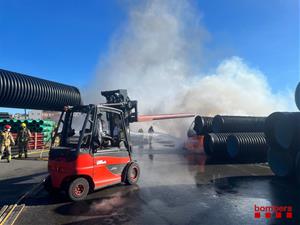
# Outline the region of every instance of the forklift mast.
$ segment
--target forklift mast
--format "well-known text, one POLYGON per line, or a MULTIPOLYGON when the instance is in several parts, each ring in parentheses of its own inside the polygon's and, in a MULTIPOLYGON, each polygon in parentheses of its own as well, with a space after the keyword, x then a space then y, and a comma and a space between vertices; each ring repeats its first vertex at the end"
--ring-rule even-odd
POLYGON ((138 120, 137 102, 136 100, 132 100, 128 97, 127 90, 123 89, 117 89, 119 90, 103 91, 100 94, 106 98, 106 103, 105 103, 101 105, 107 106, 121 110, 124 114, 124 116, 126 127, 129 127, 129 123, 137 122, 138 120))

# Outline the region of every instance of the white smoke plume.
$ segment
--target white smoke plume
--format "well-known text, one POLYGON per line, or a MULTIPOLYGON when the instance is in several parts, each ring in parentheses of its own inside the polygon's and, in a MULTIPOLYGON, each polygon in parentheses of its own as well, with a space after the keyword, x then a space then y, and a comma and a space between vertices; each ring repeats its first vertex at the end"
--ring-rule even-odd
MULTIPOLYGON (((289 100, 283 96, 272 93, 264 74, 259 70, 250 68, 241 58, 234 56, 223 60, 211 74, 204 74, 200 72, 202 66, 205 62, 205 55, 204 46, 210 35, 201 23, 201 15, 193 8, 193 2, 187 1, 165 0, 144 0, 128 8, 128 20, 119 32, 114 36, 109 53, 101 58, 98 70, 89 92, 86 93, 86 100, 99 102, 100 90, 127 89, 131 99, 138 99, 139 113, 174 113, 178 112, 197 113, 203 115, 228 114, 237 115, 266 115, 276 110, 286 110, 289 106, 289 100)), ((185 132, 191 120, 174 121, 176 122, 157 122, 159 126, 173 134, 185 132)))

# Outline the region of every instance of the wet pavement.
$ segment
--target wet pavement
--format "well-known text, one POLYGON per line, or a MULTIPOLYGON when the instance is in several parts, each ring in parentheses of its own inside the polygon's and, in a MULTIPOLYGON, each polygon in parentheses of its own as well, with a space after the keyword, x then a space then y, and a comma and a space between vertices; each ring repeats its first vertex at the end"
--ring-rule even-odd
POLYGON ((3 205, 10 204, 14 204, 27 192, 35 185, 43 180, 47 173, 47 162, 38 160, 39 155, 33 155, 35 156, 30 155, 29 158, 25 159, 24 158, 15 160, 14 158, 9 164, 6 159, 0 160, 0 209, 3 205))
POLYGON ((156 224, 162 225, 167 224, 177 225, 186 224, 266 224, 300 224, 299 193, 297 186, 292 182, 279 179, 274 176, 266 164, 212 164, 206 165, 206 157, 201 154, 190 154, 177 145, 175 139, 165 136, 155 138, 151 148, 146 143, 134 147, 134 156, 138 161, 141 168, 141 177, 137 185, 130 186, 118 185, 100 190, 89 195, 86 201, 73 203, 69 201, 62 195, 51 197, 42 189, 33 196, 25 201, 26 207, 15 224, 123 224, 134 225, 147 224, 151 225, 156 224), (266 219, 262 213, 261 218, 254 218, 254 205, 259 206, 292 206, 293 219, 276 219, 273 214, 271 219, 266 219))

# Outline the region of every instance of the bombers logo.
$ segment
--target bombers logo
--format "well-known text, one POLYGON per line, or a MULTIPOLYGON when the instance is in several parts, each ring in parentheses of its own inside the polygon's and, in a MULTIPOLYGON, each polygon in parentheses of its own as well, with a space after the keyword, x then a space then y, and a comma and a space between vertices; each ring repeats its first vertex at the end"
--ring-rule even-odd
POLYGON ((254 205, 254 218, 258 219, 263 217, 267 219, 269 219, 273 216, 271 215, 274 214, 276 219, 286 218, 289 219, 293 219, 292 206, 260 206, 254 205))

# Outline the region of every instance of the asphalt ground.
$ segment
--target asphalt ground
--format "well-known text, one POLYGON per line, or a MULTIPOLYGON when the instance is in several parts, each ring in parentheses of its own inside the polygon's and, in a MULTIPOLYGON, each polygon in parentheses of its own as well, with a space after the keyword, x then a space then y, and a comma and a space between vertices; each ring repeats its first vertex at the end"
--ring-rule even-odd
MULTIPOLYGON (((0 207, 7 204, 13 204, 19 200, 25 193, 32 189, 34 185, 40 183, 47 174, 47 162, 41 160, 40 153, 30 154, 27 159, 14 159, 8 164, 5 158, 0 161, 0 207)), ((47 153, 45 153, 41 156, 46 156, 47 153)))
MULTIPOLYGON (((134 225, 147 224, 152 225, 157 224, 161 225, 168 224, 176 225, 187 224, 238 224, 300 224, 299 211, 299 188, 292 182, 280 179, 274 176, 266 164, 206 164, 205 156, 201 154, 190 154, 177 145, 175 140, 166 136, 155 137, 152 147, 144 143, 133 147, 134 155, 141 168, 141 176, 138 184, 133 186, 117 185, 100 190, 90 194, 86 200, 81 202, 71 202, 62 194, 50 197, 42 187, 24 199, 25 208, 14 224, 105 224, 123 224, 134 225), (276 219, 273 213, 270 219, 265 219, 263 212, 260 219, 254 217, 254 205, 259 206, 292 206, 293 219, 291 219, 276 219)), ((0 165, 11 166, 16 162, 17 168, 10 168, 7 176, 3 180, 1 171, 1 191, 10 188, 11 193, 26 189, 28 185, 37 184, 45 172, 47 162, 36 160, 15 160, 9 165, 2 163, 0 165), (9 174, 14 175, 11 179, 9 174)))

